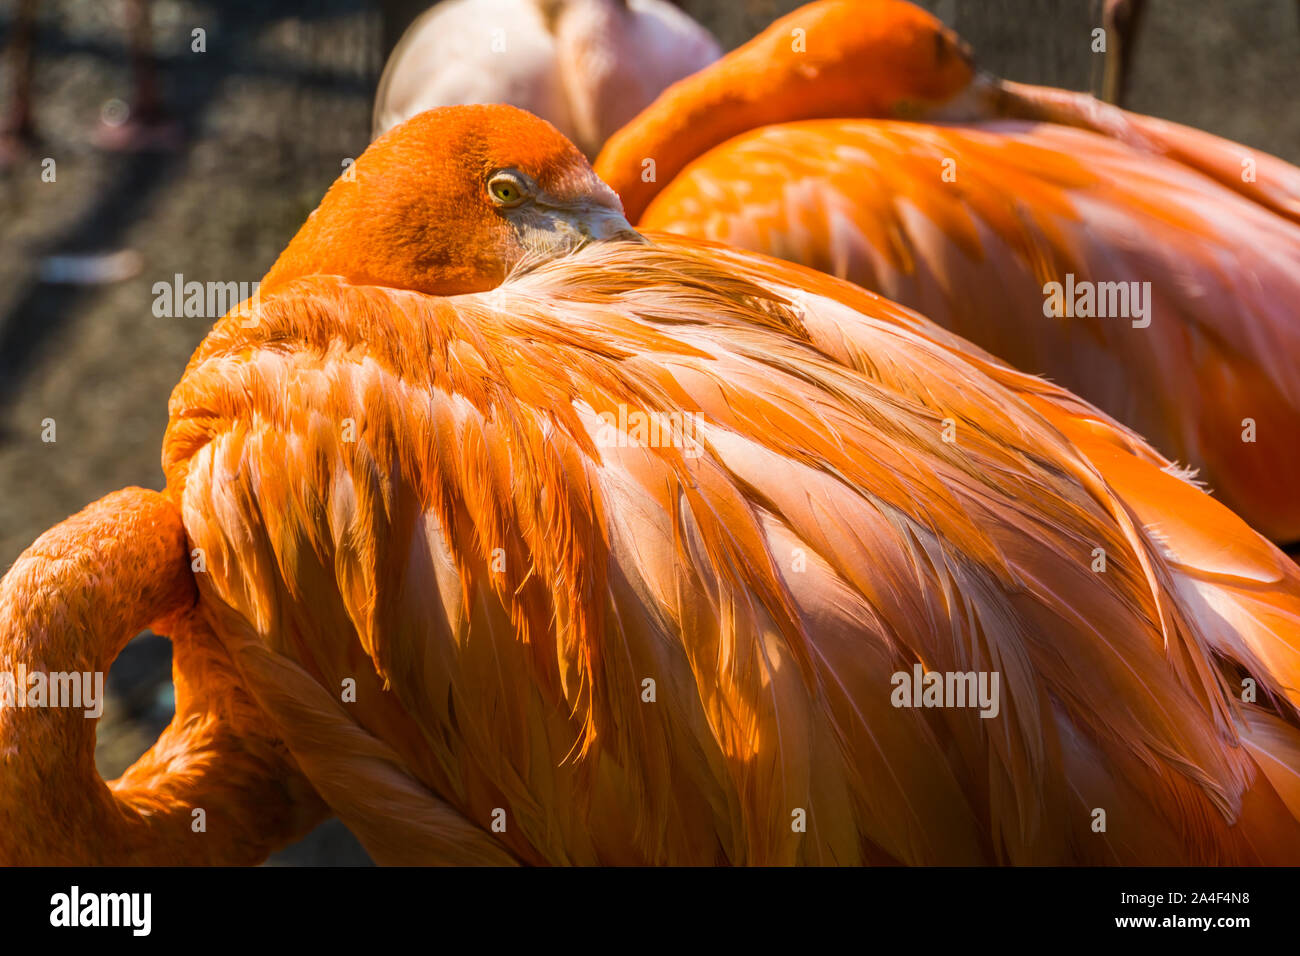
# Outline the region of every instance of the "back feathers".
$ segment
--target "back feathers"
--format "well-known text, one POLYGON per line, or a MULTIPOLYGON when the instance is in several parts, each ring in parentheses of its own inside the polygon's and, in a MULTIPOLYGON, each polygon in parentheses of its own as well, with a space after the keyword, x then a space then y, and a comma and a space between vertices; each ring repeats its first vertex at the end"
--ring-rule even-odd
POLYGON ((200 607, 307 777, 381 862, 674 863, 1244 863, 1300 860, 1300 574, 1284 557, 1127 431, 1068 392, 1011 370, 914 314, 852 286, 759 256, 664 236, 650 246, 605 243, 511 279, 493 292, 442 299, 318 277, 287 282, 261 304, 255 325, 231 315, 204 342, 174 394, 163 461, 191 540, 207 554, 200 607), (1000 709, 894 707, 893 674, 925 670, 998 673, 1000 709))

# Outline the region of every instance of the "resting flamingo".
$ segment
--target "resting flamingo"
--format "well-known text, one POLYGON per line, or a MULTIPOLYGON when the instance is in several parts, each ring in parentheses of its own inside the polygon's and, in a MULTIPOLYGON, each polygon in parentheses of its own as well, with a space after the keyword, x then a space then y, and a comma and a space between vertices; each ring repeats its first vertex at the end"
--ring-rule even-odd
POLYGON ((716 60, 722 52, 710 33, 666 0, 444 0, 427 10, 407 29, 385 67, 376 98, 373 127, 375 137, 421 111, 438 106, 483 103, 505 103, 529 110, 549 120, 593 158, 607 137, 647 106, 665 87, 716 60))
POLYGON ((917 310, 1024 370, 1049 376, 1119 418, 1171 458, 1196 468, 1211 490, 1262 532, 1279 541, 1300 540, 1300 321, 1300 171, 1276 158, 1198 131, 1109 107, 1086 95, 1001 81, 976 71, 962 42, 929 14, 900 0, 824 0, 799 9, 714 65, 675 85, 610 141, 594 166, 640 226, 707 238, 787 258, 857 282, 917 310), (1142 296, 1147 314, 1095 317, 1101 297, 1124 312, 1121 297, 1142 296), (1088 291, 1094 305, 1066 311, 1051 285, 1088 291))
MULTIPOLYGON (((169 117, 159 95, 151 38, 152 8, 150 0, 127 0, 124 11, 129 38, 135 98, 122 117, 104 117, 91 139, 101 149, 121 151, 174 149, 180 142, 180 126, 169 117)), ((9 52, 12 85, 11 104, 6 116, 0 117, 0 164, 11 164, 37 140, 32 93, 34 62, 34 45, 38 0, 16 0, 9 52)))
POLYGON ((151 621, 178 639, 179 715, 161 742, 109 790, 91 767, 91 722, 62 710, 0 709, 0 860, 11 862, 247 859, 319 818, 324 800, 381 863, 1296 863, 1300 849, 1300 569, 1121 425, 1059 387, 1013 370, 915 314, 848 283, 756 254, 671 235, 638 236, 578 150, 545 122, 506 106, 430 110, 378 139, 332 189, 265 277, 261 299, 225 316, 198 349, 173 395, 163 453, 167 490, 112 494, 40 538, 0 582, 0 668, 105 668, 128 635, 151 621), (896 674, 999 673, 996 713, 901 706, 896 674), (196 806, 213 808, 203 835, 180 827, 196 806))

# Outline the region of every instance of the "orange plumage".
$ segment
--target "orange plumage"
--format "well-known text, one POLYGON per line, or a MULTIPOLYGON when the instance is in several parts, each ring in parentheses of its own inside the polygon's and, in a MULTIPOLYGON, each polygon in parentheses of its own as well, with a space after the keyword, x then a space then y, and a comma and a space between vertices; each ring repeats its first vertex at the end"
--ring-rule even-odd
MULTIPOLYGON (((272 270, 262 302, 218 322, 175 389, 163 452, 168 491, 129 508, 107 500, 49 533, 0 582, 0 647, 8 660, 52 667, 91 652, 106 660, 129 629, 160 618, 211 662, 210 678, 179 654, 178 682, 215 691, 182 704, 220 731, 221 753, 274 760, 276 815, 261 831, 168 835, 162 814, 157 845, 119 838, 114 822, 99 844, 71 805, 46 841, 127 862, 160 852, 245 858, 321 812, 309 785, 382 863, 1023 863, 1296 862, 1300 846, 1300 570, 1131 433, 1064 389, 1012 370, 916 314, 849 284, 784 262, 692 239, 629 234, 610 192, 552 127, 515 110, 498 107, 431 111, 396 129, 356 162, 356 182, 338 182, 272 270), (914 668, 1000 674, 1000 712, 895 707, 892 678, 914 668), (458 211, 412 233, 411 207, 458 211), (485 264, 477 281, 452 251, 462 242, 485 264), (89 637, 67 613, 107 609, 89 637), (223 701, 246 694, 260 720, 223 701)), ((88 772, 89 751, 25 747, 35 730, 0 711, 0 859, 26 859, 5 822, 53 780, 88 772)), ((159 805, 180 816, 208 788, 222 800, 259 780, 247 761, 227 780, 224 758, 194 768, 185 788, 153 772, 159 805)))
POLYGON ((821 0, 786 16, 744 47, 672 88, 608 143, 595 168, 622 195, 629 217, 642 227, 707 238, 790 259, 851 280, 914 308, 1022 369, 1060 382, 1136 430, 1168 457, 1197 469, 1210 489, 1258 529, 1281 542, 1300 538, 1300 499, 1293 484, 1300 467, 1300 329, 1293 312, 1300 295, 1300 171, 1275 158, 1203 133, 1110 107, 1080 94, 1008 83, 974 71, 960 42, 933 17, 900 0, 821 0), (1098 304, 1047 315, 1050 283, 1096 290, 1098 304))

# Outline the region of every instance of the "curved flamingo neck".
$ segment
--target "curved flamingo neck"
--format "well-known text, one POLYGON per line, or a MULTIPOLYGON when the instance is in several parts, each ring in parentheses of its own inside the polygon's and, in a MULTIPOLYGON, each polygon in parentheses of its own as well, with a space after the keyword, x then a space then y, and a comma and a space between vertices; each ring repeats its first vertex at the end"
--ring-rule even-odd
POLYGON ((595 163, 596 172, 620 194, 628 220, 636 222, 659 191, 699 155, 737 135, 767 125, 817 118, 909 116, 947 101, 965 89, 975 75, 971 59, 960 40, 930 14, 902 0, 874 0, 864 3, 824 0, 798 9, 716 63, 668 88, 652 105, 611 138, 595 163))
POLYGON ((94 770, 95 728, 103 700, 103 679, 111 663, 130 638, 147 626, 192 604, 196 589, 187 562, 174 560, 185 553, 183 531, 164 498, 153 496, 145 507, 128 493, 120 493, 95 504, 42 536, 15 564, 0 585, 0 674, 24 700, 8 699, 0 710, 0 762, 5 785, 0 788, 0 856, 14 862, 94 857, 91 846, 46 847, 52 836, 95 835, 94 845, 121 851, 128 845, 149 846, 160 842, 157 830, 170 824, 189 827, 155 803, 138 809, 132 787, 114 794, 94 770), (55 581, 76 581, 77 590, 57 588, 55 581), (140 550, 133 545, 142 539, 151 545, 140 550), (38 806, 43 819, 32 818, 38 806))
POLYGON ((0 677, 22 684, 23 705, 10 697, 0 709, 0 865, 101 864, 251 864, 316 824, 325 812, 316 794, 277 751, 275 742, 247 732, 266 721, 249 703, 217 641, 195 613, 196 587, 180 512, 168 497, 139 488, 110 494, 41 536, 0 580, 0 677), (155 744, 116 782, 105 784, 94 767, 95 731, 102 689, 95 705, 85 698, 86 682, 98 683, 127 641, 147 625, 174 635, 177 715, 155 744), (79 706, 69 706, 68 688, 81 680, 79 706), (47 693, 31 693, 44 680, 47 693))

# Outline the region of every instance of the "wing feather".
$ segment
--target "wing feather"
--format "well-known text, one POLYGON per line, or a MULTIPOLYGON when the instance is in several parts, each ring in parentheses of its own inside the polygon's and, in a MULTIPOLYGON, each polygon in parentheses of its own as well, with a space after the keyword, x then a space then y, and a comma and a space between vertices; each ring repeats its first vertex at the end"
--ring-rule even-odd
MULTIPOLYGON (((853 281, 912 307, 1020 368, 1058 381, 1130 426, 1171 458, 1197 468, 1211 489, 1258 528, 1280 541, 1300 537, 1300 504, 1291 479, 1300 468, 1300 376, 1300 327, 1292 314, 1300 293, 1300 225, 1209 177, 1178 148, 1160 155, 1087 131, 1047 123, 1001 122, 948 126, 862 120, 821 120, 766 127, 737 137, 699 158, 663 189, 647 210, 640 226, 715 240, 779 256, 853 281), (1056 317, 1045 315, 1049 282, 1066 285, 1068 275, 1076 283, 1122 283, 1125 292, 1148 290, 1146 316, 1056 317)), ((1289 180, 1269 166, 1269 182, 1300 180, 1293 168, 1289 180)))
POLYGON ((174 396, 164 464, 193 541, 212 556, 200 591, 265 711, 294 728, 284 736, 304 772, 379 858, 584 863, 718 863, 1237 862, 1296 859, 1300 844, 1287 761, 1300 734, 1294 676, 1300 573, 1123 427, 1058 387, 1011 369, 920 317, 847 283, 748 253, 662 236, 653 245, 603 244, 513 278, 493 293, 440 299, 317 277, 291 283, 263 302, 255 325, 223 320, 200 349, 174 396), (1000 713, 894 706, 892 675, 925 669, 1000 674, 1000 713), (1260 689, 1256 704, 1238 699, 1244 676, 1260 689), (1092 832, 1095 808, 1108 810, 1110 830, 1092 832), (1090 568, 1096 547, 1108 556, 1104 574, 1090 568))

